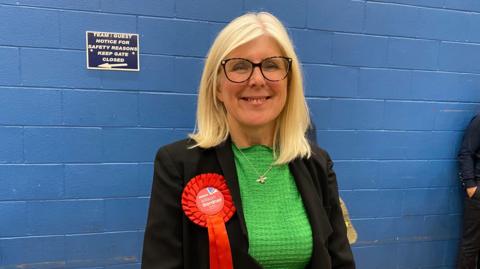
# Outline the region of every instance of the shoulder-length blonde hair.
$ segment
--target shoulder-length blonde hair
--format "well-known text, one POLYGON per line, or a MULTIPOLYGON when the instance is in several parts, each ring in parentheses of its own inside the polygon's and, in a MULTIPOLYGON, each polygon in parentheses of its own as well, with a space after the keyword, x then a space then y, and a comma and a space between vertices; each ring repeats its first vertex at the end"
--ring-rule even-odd
POLYGON ((281 48, 286 57, 292 58, 292 66, 288 77, 287 100, 284 108, 276 120, 273 146, 273 150, 277 158, 276 164, 284 164, 298 157, 310 157, 311 149, 305 134, 310 123, 309 113, 304 94, 301 68, 292 43, 284 26, 274 15, 265 12, 248 13, 237 18, 228 24, 218 35, 213 43, 207 56, 199 88, 197 114, 196 130, 189 136, 196 141, 195 146, 206 148, 214 147, 226 140, 230 134, 225 109, 222 102, 217 99, 217 92, 219 84, 219 75, 221 71, 221 61, 234 49, 262 35, 268 35, 274 38, 281 48))

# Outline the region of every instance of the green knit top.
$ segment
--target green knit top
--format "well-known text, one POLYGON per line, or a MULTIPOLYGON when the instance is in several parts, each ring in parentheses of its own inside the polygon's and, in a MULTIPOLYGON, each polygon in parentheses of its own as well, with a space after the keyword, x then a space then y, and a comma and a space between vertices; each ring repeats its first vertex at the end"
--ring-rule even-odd
POLYGON ((257 145, 239 150, 236 146, 232 144, 239 183, 243 210, 249 238, 249 254, 253 257, 265 268, 285 269, 304 268, 309 263, 312 252, 312 234, 310 224, 304 208, 303 202, 293 177, 287 165, 273 166, 266 175, 265 183, 261 184, 257 182, 258 177, 268 170, 273 161, 273 151, 267 146, 257 145))

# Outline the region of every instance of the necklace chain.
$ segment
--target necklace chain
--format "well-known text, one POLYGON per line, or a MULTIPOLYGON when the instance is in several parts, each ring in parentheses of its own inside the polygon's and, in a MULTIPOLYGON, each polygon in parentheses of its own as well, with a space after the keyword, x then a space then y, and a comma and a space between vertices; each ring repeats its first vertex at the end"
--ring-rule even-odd
POLYGON ((269 171, 274 167, 273 163, 270 164, 266 171, 262 174, 261 174, 246 155, 240 148, 235 145, 236 149, 237 148, 244 158, 255 171, 258 177, 256 181, 257 182, 261 184, 263 184, 266 182, 267 178, 266 176, 269 171))

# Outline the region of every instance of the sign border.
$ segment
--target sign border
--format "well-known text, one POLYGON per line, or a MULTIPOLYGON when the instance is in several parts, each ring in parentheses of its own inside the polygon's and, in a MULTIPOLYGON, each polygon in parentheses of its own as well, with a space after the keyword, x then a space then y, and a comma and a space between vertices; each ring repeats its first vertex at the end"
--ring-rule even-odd
POLYGON ((113 71, 125 71, 136 72, 140 71, 140 41, 139 34, 137 33, 125 33, 113 32, 93 31, 86 31, 85 34, 86 41, 85 45, 86 51, 85 49, 86 55, 86 65, 88 70, 94 70, 113 71), (88 41, 88 33, 99 33, 120 34, 130 34, 136 36, 137 36, 137 48, 138 46, 137 60, 138 66, 137 64, 137 69, 114 68, 108 68, 90 67, 89 64, 88 42, 88 41))

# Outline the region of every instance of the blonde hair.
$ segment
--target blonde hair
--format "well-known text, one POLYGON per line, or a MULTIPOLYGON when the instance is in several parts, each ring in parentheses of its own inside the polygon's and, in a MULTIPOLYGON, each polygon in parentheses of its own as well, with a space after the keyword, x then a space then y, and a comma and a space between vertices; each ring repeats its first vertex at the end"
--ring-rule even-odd
POLYGON ((217 146, 228 138, 230 133, 225 109, 223 105, 217 98, 218 82, 222 60, 237 47, 263 35, 268 35, 274 38, 281 48, 286 57, 292 58, 292 66, 288 77, 287 100, 285 106, 276 120, 273 144, 273 150, 277 158, 275 164, 285 164, 298 157, 311 157, 311 148, 305 136, 306 131, 310 124, 309 114, 303 90, 302 74, 299 62, 292 43, 284 26, 275 16, 266 12, 258 13, 248 13, 233 20, 220 32, 213 43, 207 56, 199 88, 197 113, 196 130, 189 136, 197 142, 194 146, 205 148, 217 146))

